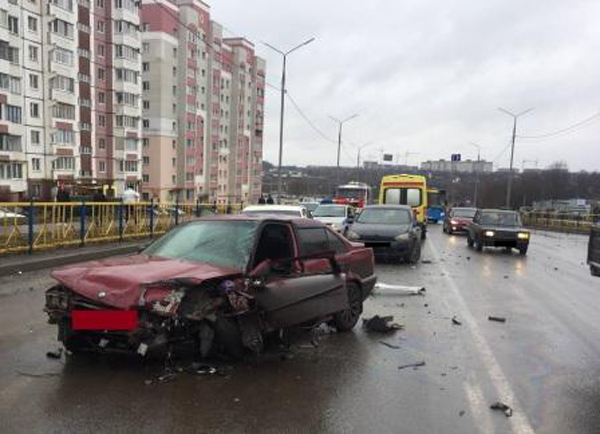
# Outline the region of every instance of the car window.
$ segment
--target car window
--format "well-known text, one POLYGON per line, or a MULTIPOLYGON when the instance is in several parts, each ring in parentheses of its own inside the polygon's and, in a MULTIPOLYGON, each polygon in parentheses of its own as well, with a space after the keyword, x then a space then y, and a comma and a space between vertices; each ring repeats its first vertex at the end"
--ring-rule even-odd
POLYGON ((460 209, 452 209, 451 213, 451 217, 457 217, 472 218, 476 215, 476 210, 468 209, 462 209, 458 208, 460 209))
POLYGON ((413 188, 389 188, 385 190, 384 204, 401 205, 408 205, 412 207, 416 207, 421 205, 422 201, 421 193, 421 189, 413 188))
POLYGON ((407 209, 381 208, 365 208, 356 220, 358 223, 371 224, 410 224, 412 221, 411 212, 407 209))
POLYGON ((499 226, 504 226, 509 227, 520 226, 520 220, 518 214, 514 213, 500 212, 487 212, 481 214, 481 220, 482 224, 486 225, 499 226))
POLYGON ((307 256, 326 252, 332 250, 329 246, 329 241, 326 234, 326 230, 320 227, 318 228, 302 228, 297 231, 299 246, 300 256, 307 256))
POLYGON ((341 239, 335 234, 331 231, 330 230, 326 230, 327 238, 328 236, 329 245, 329 249, 334 251, 337 254, 343 253, 345 250, 345 245, 341 239))
POLYGON ((316 217, 345 217, 346 207, 342 206, 330 205, 321 205, 314 211, 313 216, 316 217))

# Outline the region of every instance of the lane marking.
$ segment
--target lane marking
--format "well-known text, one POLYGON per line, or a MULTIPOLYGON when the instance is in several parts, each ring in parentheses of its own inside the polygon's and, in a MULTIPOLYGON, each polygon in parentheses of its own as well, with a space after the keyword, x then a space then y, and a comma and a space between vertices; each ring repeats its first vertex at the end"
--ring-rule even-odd
MULTIPOLYGON (((535 432, 523 410, 503 371, 469 309, 458 287, 441 260, 438 249, 429 237, 428 244, 431 252, 440 268, 443 273, 443 278, 452 292, 460 308, 463 322, 468 327, 473 339, 475 345, 484 364, 488 369, 488 373, 493 386, 499 396, 492 401, 500 400, 511 406, 514 410, 513 416, 507 419, 511 425, 513 432, 521 434, 534 434, 535 432)), ((486 407, 492 403, 491 401, 486 407)))
POLYGON ((493 423, 489 409, 490 404, 485 401, 482 390, 475 381, 473 377, 464 383, 464 390, 468 400, 472 417, 480 422, 479 427, 481 432, 485 434, 494 432, 493 423))

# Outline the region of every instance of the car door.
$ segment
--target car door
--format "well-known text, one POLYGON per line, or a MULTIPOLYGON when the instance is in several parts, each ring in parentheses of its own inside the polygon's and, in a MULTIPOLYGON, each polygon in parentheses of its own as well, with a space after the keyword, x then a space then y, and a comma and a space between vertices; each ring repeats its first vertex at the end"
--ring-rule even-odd
POLYGON ((472 240, 476 240, 477 239, 477 235, 480 229, 480 225, 481 213, 480 211, 477 211, 474 217, 472 222, 468 227, 468 231, 472 240))
MULTIPOLYGON (((285 328, 320 319, 348 307, 348 300, 345 285, 345 275, 341 273, 334 273, 331 269, 327 270, 320 261, 326 261, 329 265, 329 260, 323 259, 301 260, 300 271, 290 268, 288 272, 278 273, 271 273, 265 278, 265 282, 255 291, 255 299, 260 309, 264 312, 266 321, 270 329, 285 328), (320 269, 323 272, 312 272, 320 269), (307 272, 307 268, 312 271, 307 272)), ((292 235, 293 251, 295 259, 303 255, 306 251, 307 235, 313 247, 318 247, 318 241, 313 234, 303 234, 302 240, 292 235), (302 241, 306 245, 301 249, 297 248, 302 241)), ((278 258, 267 258, 274 261, 278 258)))

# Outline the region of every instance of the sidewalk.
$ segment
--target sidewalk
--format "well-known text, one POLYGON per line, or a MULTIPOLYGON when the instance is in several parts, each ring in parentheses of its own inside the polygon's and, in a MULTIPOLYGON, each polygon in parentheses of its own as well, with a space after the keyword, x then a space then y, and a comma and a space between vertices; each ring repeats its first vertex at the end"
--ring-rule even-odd
POLYGON ((94 245, 90 245, 83 247, 77 247, 58 249, 41 252, 37 252, 31 255, 23 254, 0 256, 0 277, 7 276, 11 274, 61 266, 69 264, 136 252, 142 247, 150 242, 149 238, 132 242, 126 242, 94 245))

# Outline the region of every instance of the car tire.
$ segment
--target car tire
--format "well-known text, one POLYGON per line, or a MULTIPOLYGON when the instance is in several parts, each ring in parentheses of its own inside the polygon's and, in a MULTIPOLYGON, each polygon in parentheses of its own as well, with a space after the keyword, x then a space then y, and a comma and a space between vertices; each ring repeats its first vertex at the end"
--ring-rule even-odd
POLYGON ((213 325, 215 336, 215 344, 219 345, 224 354, 237 360, 242 359, 245 353, 240 330, 236 321, 230 318, 223 318, 221 317, 216 320, 213 325))
POLYGON ((478 252, 482 252, 484 246, 483 243, 481 239, 477 239, 476 241, 475 239, 475 247, 478 252))
POLYGON ((521 246, 523 247, 519 247, 519 254, 523 256, 525 256, 527 254, 528 246, 521 246))
POLYGON ((353 282, 348 282, 346 286, 347 288, 349 304, 349 308, 339 312, 335 313, 332 323, 335 328, 340 332, 350 331, 357 323, 363 310, 363 303, 361 291, 357 284, 353 282))
POLYGON ((58 339, 62 342, 64 347, 69 353, 73 354, 80 353, 86 349, 87 343, 85 339, 81 336, 76 334, 72 329, 69 320, 63 320, 58 323, 58 339))
POLYGON ((420 260, 421 254, 421 245, 419 241, 415 241, 415 242, 408 258, 408 262, 411 264, 416 264, 420 260))
POLYGON ((590 272, 592 276, 600 277, 600 267, 594 266, 595 265, 590 265, 590 272))
POLYGON ((467 243, 468 247, 472 248, 474 246, 474 242, 472 238, 471 237, 470 232, 467 236, 467 243))

